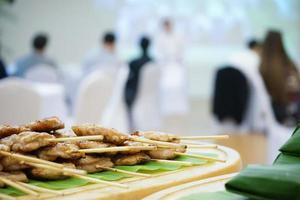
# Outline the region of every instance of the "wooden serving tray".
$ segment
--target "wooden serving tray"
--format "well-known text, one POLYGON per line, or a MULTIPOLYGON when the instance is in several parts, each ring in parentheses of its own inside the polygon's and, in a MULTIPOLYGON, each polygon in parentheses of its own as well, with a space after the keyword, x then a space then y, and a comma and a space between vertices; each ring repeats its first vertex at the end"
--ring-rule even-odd
MULTIPOLYGON (((117 182, 124 183, 130 187, 127 189, 109 186, 105 186, 101 184, 92 184, 80 187, 64 190, 64 196, 56 196, 52 194, 41 194, 38 199, 49 199, 72 200, 92 200, 96 199, 111 200, 118 200, 131 199, 129 200, 141 199, 148 195, 164 189, 189 182, 230 173, 237 172, 240 170, 242 165, 239 153, 232 149, 223 146, 219 146, 219 150, 213 149, 196 149, 188 150, 188 153, 214 153, 218 154, 219 158, 226 159, 226 163, 219 163, 217 162, 209 164, 182 168, 178 170, 154 174, 153 177, 147 178, 141 177, 127 178, 117 182)), ((16 198, 18 200, 31 200, 36 198, 28 195, 16 198)))
POLYGON ((224 186, 227 181, 228 181, 238 173, 230 173, 232 174, 228 174, 210 178, 198 181, 196 181, 180 185, 166 189, 148 196, 143 199, 144 200, 175 200, 180 199, 188 195, 190 195, 194 193, 209 192, 223 191, 225 189, 224 186))

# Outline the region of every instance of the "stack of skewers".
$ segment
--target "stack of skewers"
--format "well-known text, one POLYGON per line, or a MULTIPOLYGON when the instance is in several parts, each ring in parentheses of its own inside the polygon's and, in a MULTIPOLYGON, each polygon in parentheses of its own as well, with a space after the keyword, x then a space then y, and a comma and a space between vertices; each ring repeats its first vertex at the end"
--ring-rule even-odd
POLYGON ((150 177, 151 175, 143 173, 131 172, 115 168, 113 166, 132 165, 142 164, 149 161, 178 163, 189 166, 194 165, 189 162, 172 160, 177 156, 184 155, 219 162, 225 162, 225 160, 196 154, 186 154, 186 148, 217 148, 217 146, 212 144, 205 144, 201 145, 184 141, 202 139, 222 139, 229 136, 194 136, 178 137, 177 135, 148 131, 150 132, 140 132, 138 131, 128 135, 111 128, 107 128, 97 125, 82 125, 72 126, 72 135, 66 133, 60 129, 64 129, 64 123, 56 117, 51 117, 20 126, 12 126, 6 125, 0 126, 0 187, 7 185, 11 186, 31 195, 39 195, 39 193, 47 193, 62 194, 61 192, 43 188, 28 184, 28 178, 47 180, 53 180, 64 179, 70 177, 74 177, 86 180, 92 183, 99 183, 117 187, 122 187, 126 189, 127 185, 98 179, 87 176, 88 173, 93 173, 107 170, 125 173, 134 176, 150 177))

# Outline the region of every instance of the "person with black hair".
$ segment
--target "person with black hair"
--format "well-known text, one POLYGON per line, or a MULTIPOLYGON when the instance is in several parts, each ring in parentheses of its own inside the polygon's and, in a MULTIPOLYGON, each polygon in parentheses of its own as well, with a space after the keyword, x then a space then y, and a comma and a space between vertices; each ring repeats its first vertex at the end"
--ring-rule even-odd
POLYGON ((31 69, 33 67, 39 65, 47 65, 47 66, 55 68, 55 70, 57 70, 57 66, 55 62, 51 59, 46 56, 45 57, 45 52, 48 42, 48 37, 46 34, 40 33, 36 35, 35 35, 32 40, 32 51, 30 54, 23 57, 17 60, 15 64, 16 70, 14 75, 20 77, 24 77, 27 71, 31 69))
POLYGON ((107 32, 100 38, 101 44, 100 48, 95 49, 88 54, 84 60, 83 65, 83 72, 85 75, 90 73, 100 67, 107 66, 116 68, 120 66, 120 63, 118 58, 116 54, 116 39, 117 39, 114 33, 109 31, 110 32, 107 32))
POLYGON ((134 59, 129 62, 129 68, 130 70, 128 78, 126 84, 124 94, 125 92, 124 96, 126 104, 130 122, 132 128, 133 127, 132 122, 132 108, 136 98, 138 92, 139 84, 139 80, 141 72, 141 71, 145 65, 153 60, 149 54, 148 50, 151 43, 150 39, 147 37, 143 36, 140 40, 139 44, 141 52, 141 53, 138 57, 134 59))

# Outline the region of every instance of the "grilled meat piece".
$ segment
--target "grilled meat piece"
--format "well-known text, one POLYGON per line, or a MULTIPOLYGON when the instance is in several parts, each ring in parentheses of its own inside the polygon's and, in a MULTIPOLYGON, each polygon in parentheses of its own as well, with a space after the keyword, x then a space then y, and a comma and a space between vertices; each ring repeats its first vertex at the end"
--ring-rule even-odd
POLYGON ((144 163, 148 161, 150 161, 150 157, 147 154, 143 153, 136 153, 138 154, 126 155, 119 155, 114 158, 114 164, 117 165, 134 165, 144 163))
POLYGON ((47 140, 47 139, 51 139, 55 138, 55 137, 47 133, 29 132, 23 132, 19 134, 14 138, 11 146, 11 150, 15 152, 30 152, 46 146, 53 145, 54 143, 47 140))
POLYGON ((101 126, 95 125, 90 125, 88 124, 86 125, 72 126, 72 129, 77 136, 97 135, 103 135, 104 137, 104 142, 111 143, 117 145, 119 145, 125 142, 128 138, 128 136, 127 135, 120 132, 115 129, 111 128, 106 128, 101 126))
POLYGON ((28 124, 24 126, 32 131, 41 132, 49 132, 64 128, 64 123, 57 117, 49 117, 44 119, 35 121, 29 124, 28 124))
POLYGON ((180 141, 179 137, 173 134, 159 132, 149 131, 143 132, 137 131, 133 133, 130 135, 144 137, 151 140, 161 141, 166 142, 179 143, 180 141))
POLYGON ((106 157, 99 157, 91 156, 87 156, 85 157, 75 161, 75 164, 78 169, 85 170, 90 173, 98 172, 104 170, 100 167, 112 167, 114 166, 113 163, 110 158, 106 157))
POLYGON ((17 171, 29 168, 29 166, 25 164, 23 164, 18 160, 12 157, 11 157, 6 156, 1 159, 1 163, 3 167, 3 171, 17 171))
POLYGON ((177 152, 183 153, 187 151, 186 150, 183 146, 182 148, 172 149, 166 149, 162 148, 155 150, 148 151, 147 153, 151 158, 156 159, 163 159, 167 160, 170 159, 174 159, 177 155, 174 153, 177 152))
POLYGON ((54 146, 48 147, 41 149, 38 153, 38 157, 45 160, 53 161, 57 159, 57 158, 70 159, 76 159, 80 158, 84 156, 84 153, 80 152, 78 152, 79 149, 77 145, 73 143, 69 143, 65 142, 66 143, 58 143, 54 146))
POLYGON ((24 131, 29 130, 24 127, 13 126, 5 125, 0 125, 0 138, 3 138, 11 135, 18 134, 24 131))
MULTIPOLYGON (((51 170, 42 168, 34 168, 30 170, 29 174, 35 178, 40 179, 54 180, 58 180, 68 178, 68 176, 66 176, 60 171, 51 170)), ((61 163, 64 165, 69 168, 71 168, 75 169, 75 165, 72 163, 61 163)))

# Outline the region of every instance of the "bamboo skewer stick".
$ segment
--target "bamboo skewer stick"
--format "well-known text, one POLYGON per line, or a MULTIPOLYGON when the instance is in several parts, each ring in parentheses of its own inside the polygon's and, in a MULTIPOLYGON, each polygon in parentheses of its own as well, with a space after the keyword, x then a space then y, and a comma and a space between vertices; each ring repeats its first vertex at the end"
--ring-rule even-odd
POLYGON ((151 161, 153 161, 163 163, 172 163, 177 164, 175 163, 180 164, 187 166, 191 166, 195 165, 191 162, 183 161, 170 160, 156 159, 151 159, 151 161))
POLYGON ((13 197, 5 194, 1 194, 0 192, 0 199, 11 200, 15 200, 17 199, 13 197))
POLYGON ((209 136, 183 136, 179 137, 180 139, 185 140, 200 140, 215 139, 227 139, 230 137, 227 135, 213 135, 209 136))
POLYGON ((129 140, 130 140, 143 143, 154 144, 158 146, 159 147, 177 148, 186 148, 186 145, 174 143, 166 142, 159 141, 147 139, 146 138, 134 137, 130 137, 129 140))
POLYGON ((54 190, 52 190, 40 187, 34 185, 28 184, 21 182, 17 182, 18 184, 23 185, 23 186, 35 191, 43 193, 50 193, 54 194, 63 195, 63 192, 54 190))
POLYGON ((0 181, 4 183, 9 186, 13 187, 20 190, 21 191, 26 193, 29 194, 36 196, 40 195, 36 192, 21 185, 6 178, 0 176, 0 181))
POLYGON ((218 148, 218 146, 216 145, 212 145, 214 144, 210 145, 211 144, 204 145, 190 144, 183 143, 186 144, 188 148, 218 148))
POLYGON ((6 152, 2 151, 0 151, 0 154, 7 156, 10 156, 16 159, 20 160, 21 163, 25 163, 29 165, 31 165, 35 163, 38 164, 42 164, 46 166, 48 166, 57 167, 62 169, 67 172, 70 172, 84 175, 88 173, 87 172, 83 170, 81 170, 69 168, 61 164, 40 159, 33 157, 23 155, 19 154, 6 152))
POLYGON ((176 155, 180 155, 192 157, 203 159, 211 161, 222 162, 226 162, 226 160, 215 158, 214 158, 207 156, 200 155, 196 154, 192 154, 186 153, 175 152, 176 155))
POLYGON ((55 138, 51 139, 47 139, 47 141, 56 142, 72 141, 78 141, 93 140, 102 141, 104 137, 101 135, 93 135, 89 136, 83 136, 69 137, 55 138))
POLYGON ((98 179, 93 178, 88 176, 79 175, 77 174, 73 174, 72 176, 82 179, 86 180, 93 183, 99 183, 112 186, 120 187, 124 188, 128 188, 128 186, 123 184, 111 182, 98 179))
POLYGON ((114 152, 128 151, 133 150, 154 150, 158 148, 155 146, 120 146, 118 147, 111 147, 99 148, 83 149, 78 150, 78 152, 91 153, 97 153, 114 152))
POLYGON ((62 168, 58 168, 51 166, 43 164, 33 163, 29 162, 25 162, 23 163, 34 167, 46 169, 53 170, 54 167, 56 171, 61 171, 63 173, 70 173, 82 175, 86 175, 87 173, 86 171, 82 170, 75 169, 71 168, 65 168, 67 167, 62 168))
POLYGON ((5 156, 9 156, 19 160, 21 161, 25 161, 37 163, 43 164, 55 167, 59 167, 60 168, 64 167, 64 165, 48 161, 40 159, 34 157, 26 156, 21 154, 13 153, 2 151, 0 151, 0 154, 5 156))
POLYGON ((152 175, 148 174, 133 172, 128 171, 115 168, 112 168, 99 166, 99 168, 100 168, 111 171, 118 172, 131 175, 145 177, 152 177, 152 175))

